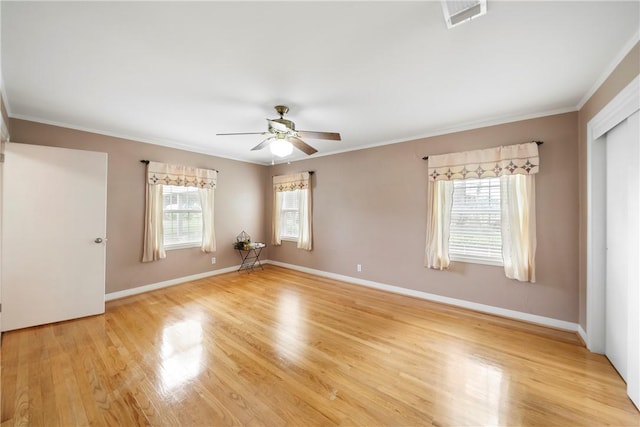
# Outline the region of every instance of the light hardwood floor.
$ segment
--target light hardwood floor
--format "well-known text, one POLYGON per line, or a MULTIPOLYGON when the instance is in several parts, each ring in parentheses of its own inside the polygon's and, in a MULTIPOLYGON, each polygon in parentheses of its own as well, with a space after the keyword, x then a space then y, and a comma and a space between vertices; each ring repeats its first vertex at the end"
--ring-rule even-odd
POLYGON ((5 333, 2 340, 1 425, 62 426, 89 425, 187 425, 210 426, 359 425, 418 426, 503 425, 507 426, 640 425, 640 415, 626 396, 624 383, 604 357, 587 351, 573 333, 558 331, 322 278, 268 265, 263 272, 226 274, 111 302, 104 315, 5 333))

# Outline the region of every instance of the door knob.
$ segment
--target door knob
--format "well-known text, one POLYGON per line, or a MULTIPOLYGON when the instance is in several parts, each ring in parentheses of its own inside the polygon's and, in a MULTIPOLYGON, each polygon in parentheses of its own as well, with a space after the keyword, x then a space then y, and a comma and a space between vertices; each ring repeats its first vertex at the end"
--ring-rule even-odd
POLYGON ((107 240, 106 238, 104 239, 99 237, 95 239, 94 242, 98 244, 102 243, 107 240))

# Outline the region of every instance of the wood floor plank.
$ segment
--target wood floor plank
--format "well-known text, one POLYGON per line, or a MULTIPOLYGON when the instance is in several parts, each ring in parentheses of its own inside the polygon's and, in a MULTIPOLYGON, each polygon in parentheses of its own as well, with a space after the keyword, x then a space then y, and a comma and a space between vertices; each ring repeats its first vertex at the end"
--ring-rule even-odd
POLYGON ((4 333, 2 345, 0 425, 193 426, 211 425, 284 426, 424 425, 428 426, 525 425, 554 426, 581 425, 640 426, 640 415, 626 395, 625 385, 604 356, 587 352, 576 334, 349 284, 274 266, 257 272, 225 274, 110 302, 104 315, 4 333))

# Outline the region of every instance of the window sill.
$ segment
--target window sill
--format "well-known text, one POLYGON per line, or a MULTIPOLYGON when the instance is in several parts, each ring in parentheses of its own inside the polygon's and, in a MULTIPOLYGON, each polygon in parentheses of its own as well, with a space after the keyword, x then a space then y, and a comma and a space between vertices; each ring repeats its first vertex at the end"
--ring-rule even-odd
POLYGON ((200 242, 196 243, 186 243, 178 244, 168 245, 164 247, 166 251, 191 248, 197 248, 201 246, 200 242))
POLYGON ((459 262, 476 264, 503 267, 504 265, 502 261, 482 260, 470 258, 461 257, 455 256, 457 257, 450 257, 451 262, 459 262))
POLYGON ((298 237, 282 237, 281 235, 280 240, 283 241, 298 242, 298 237))

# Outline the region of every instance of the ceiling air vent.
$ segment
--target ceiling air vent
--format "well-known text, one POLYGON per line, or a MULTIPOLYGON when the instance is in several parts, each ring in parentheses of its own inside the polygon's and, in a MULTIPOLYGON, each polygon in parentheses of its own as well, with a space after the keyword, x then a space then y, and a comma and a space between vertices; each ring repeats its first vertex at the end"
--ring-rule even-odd
POLYGON ((453 0, 452 1, 444 0, 441 2, 445 20, 448 28, 452 28, 473 18, 486 14, 487 9, 486 0, 459 1, 453 0))

